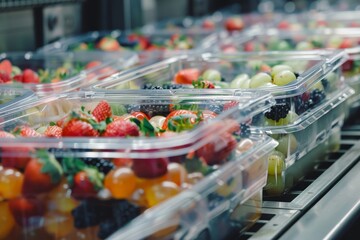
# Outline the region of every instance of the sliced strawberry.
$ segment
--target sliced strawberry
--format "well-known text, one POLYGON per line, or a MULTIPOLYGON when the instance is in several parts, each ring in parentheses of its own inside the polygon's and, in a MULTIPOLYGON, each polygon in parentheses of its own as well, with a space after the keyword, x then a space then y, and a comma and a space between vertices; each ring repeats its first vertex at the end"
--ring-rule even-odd
POLYGON ((14 133, 19 135, 23 137, 40 137, 43 135, 37 132, 33 129, 30 127, 26 126, 22 126, 20 127, 15 128, 14 133))
POLYGON ((72 119, 68 122, 67 122, 63 128, 62 132, 62 136, 65 137, 78 137, 82 136, 93 137, 97 137, 99 134, 97 130, 95 130, 91 124, 87 122, 77 119, 72 119))
POLYGON ((138 119, 139 120, 143 120, 145 118, 149 120, 149 118, 145 113, 136 111, 135 112, 131 112, 130 115, 138 119))
POLYGON ((62 177, 63 172, 61 167, 53 155, 49 154, 46 150, 38 150, 36 154, 37 158, 33 158, 27 165, 25 169, 24 176, 24 181, 22 189, 22 193, 27 196, 34 195, 41 193, 47 192, 51 190, 57 186, 60 182, 62 177))
POLYGON ((112 116, 112 111, 111 107, 107 101, 102 100, 94 109, 92 113, 92 114, 96 119, 98 122, 103 121, 112 116))
POLYGON ((198 79, 200 75, 200 73, 199 69, 193 68, 187 68, 189 69, 184 69, 179 71, 174 77, 174 82, 178 84, 192 84, 192 82, 198 79))
POLYGON ((36 228, 40 226, 42 218, 45 212, 45 205, 43 202, 36 198, 30 197, 29 198, 23 197, 13 199, 9 200, 9 207, 12 214, 16 222, 19 226, 26 227, 32 227, 36 228))
POLYGON ((54 125, 56 126, 48 126, 44 133, 45 136, 48 137, 53 137, 60 138, 62 135, 62 128, 58 126, 54 125))
POLYGON ((23 83, 39 83, 40 81, 39 77, 37 73, 30 69, 25 69, 23 72, 23 83))
POLYGON ((120 137, 135 136, 139 136, 140 134, 140 132, 138 126, 134 123, 130 121, 121 119, 114 121, 107 125, 106 129, 103 135, 105 137, 120 137))
POLYGON ((184 115, 185 116, 193 116, 191 117, 195 118, 197 117, 195 112, 189 110, 185 110, 181 109, 179 110, 175 110, 168 114, 162 126, 163 131, 164 130, 168 129, 168 123, 170 119, 176 116, 184 115))
POLYGON ((6 59, 7 60, 3 60, 0 64, 0 72, 2 71, 6 73, 7 75, 11 76, 12 70, 12 65, 10 61, 6 59))

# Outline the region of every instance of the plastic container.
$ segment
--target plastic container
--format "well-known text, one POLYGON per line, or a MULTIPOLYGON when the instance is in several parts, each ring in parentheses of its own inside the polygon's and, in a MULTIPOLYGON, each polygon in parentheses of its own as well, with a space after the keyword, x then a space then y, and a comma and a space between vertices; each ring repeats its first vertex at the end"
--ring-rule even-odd
POLYGON ((2 112, 13 108, 19 105, 26 103, 32 99, 36 99, 36 98, 35 94, 31 91, 19 88, 14 88, 7 86, 1 86, 0 89, 0 112, 2 112))
POLYGON ((11 61, 12 67, 12 81, 14 86, 20 86, 34 91, 37 95, 42 96, 54 93, 67 92, 75 90, 93 84, 98 81, 113 74, 130 67, 136 64, 138 60, 136 54, 127 51, 123 51, 121 56, 108 53, 104 53, 97 51, 84 53, 80 52, 68 53, 40 54, 42 53, 20 52, 6 53, 0 54, 0 64, 7 60, 11 61), (26 69, 34 70, 25 73, 26 69), (17 76, 21 79, 15 80, 17 76))
MULTIPOLYGON (((208 120, 197 125, 191 130, 160 137, 64 137, 60 138, 32 137, 0 138, 2 166, 16 168, 16 177, 11 174, 4 176, 4 170, 0 170, 0 191, 5 201, 1 202, 2 216, 14 220, 3 226, 6 237, 13 239, 32 237, 39 239, 60 239, 65 236, 90 239, 105 238, 142 212, 140 216, 124 228, 127 238, 142 238, 151 235, 156 238, 178 234, 191 238, 208 227, 208 223, 220 214, 228 219, 232 217, 237 224, 239 230, 248 226, 247 220, 255 219, 253 214, 242 215, 238 205, 244 203, 261 190, 266 183, 268 154, 276 147, 276 141, 258 131, 245 128, 253 116, 275 103, 269 93, 261 92, 218 93, 206 94, 201 91, 194 91, 183 94, 175 94, 171 92, 154 93, 149 95, 121 94, 112 91, 98 92, 88 91, 48 96, 24 107, 19 107, 1 115, 2 120, 0 127, 7 132, 17 128, 13 134, 29 134, 30 130, 24 131, 24 124, 40 133, 49 128, 49 121, 64 127, 63 134, 70 123, 62 118, 74 110, 79 113, 79 120, 97 111, 91 111, 102 100, 107 100, 116 116, 121 116, 133 106, 149 106, 155 104, 178 109, 189 107, 203 109, 201 117, 208 116, 208 120), (61 165, 51 170, 61 176, 66 174, 68 180, 67 185, 45 190, 37 184, 35 197, 31 179, 39 173, 30 164, 40 158, 45 164, 53 153, 61 165), (208 110, 211 105, 221 105, 235 101, 239 104, 212 118, 208 110), (91 183, 97 186, 96 190, 88 185, 78 185, 82 178, 79 172, 89 174, 91 183), (117 165, 122 166, 111 172, 108 165, 99 166, 100 158, 117 165), (126 181, 118 183, 114 179, 119 180, 117 169, 127 172, 126 181), (29 203, 31 211, 22 208, 22 202, 29 203), (11 190, 4 185, 6 176, 14 181, 7 182, 11 190), (122 199, 134 201, 141 209, 122 199), (21 185, 21 175, 25 167, 25 176, 21 185), (235 208, 240 213, 229 215, 235 208), (173 197, 157 205, 155 204, 171 196, 173 197), (30 156, 34 158, 31 163, 26 163, 30 156), (17 198, 22 193, 26 198, 17 198), (96 166, 89 171, 89 165, 96 166), (103 176, 99 171, 106 175, 103 183, 103 176), (238 127, 241 123, 240 134, 238 127), (135 232, 136 236, 130 237, 135 232)), ((211 235, 220 233, 210 226, 211 235)), ((173 125, 177 123, 175 118, 169 118, 173 125)), ((56 183, 62 178, 58 178, 50 181, 56 183)), ((182 118, 193 117, 185 114, 182 118)))
POLYGON ((293 186, 300 179, 310 172, 315 165, 327 152, 334 151, 339 147, 340 141, 339 131, 343 124, 345 117, 344 107, 346 109, 346 101, 354 91, 348 87, 340 90, 338 95, 327 101, 317 108, 312 110, 308 115, 304 116, 303 120, 295 123, 292 127, 285 127, 281 129, 269 129, 270 135, 280 143, 275 150, 270 156, 269 161, 269 172, 268 183, 265 192, 267 196, 275 196, 280 195, 293 186))
MULTIPOLYGON (((269 29, 262 31, 253 31, 248 34, 241 35, 226 39, 217 44, 216 51, 225 51, 232 49, 235 51, 253 51, 268 50, 272 51, 289 50, 302 50, 323 48, 332 49, 336 48, 343 49, 349 54, 349 59, 342 67, 343 72, 347 83, 354 89, 356 93, 349 101, 349 106, 356 109, 360 103, 360 99, 359 95, 360 91, 360 28, 338 28, 336 29, 322 29, 310 30, 288 31, 283 31, 275 29, 269 29)), ((214 44, 208 43, 209 46, 214 44)))
MULTIPOLYGON (((218 71, 218 74, 214 74, 206 79, 212 78, 216 89, 201 89, 208 92, 215 91, 219 88, 243 87, 236 83, 241 74, 247 74, 250 78, 259 72, 262 65, 269 65, 286 64, 292 66, 299 75, 296 80, 284 86, 280 86, 267 84, 253 89, 257 90, 260 89, 268 91, 273 95, 279 105, 287 104, 289 110, 285 117, 273 114, 280 118, 278 121, 269 119, 265 117, 267 111, 265 111, 263 117, 259 117, 257 124, 266 128, 273 127, 280 129, 290 125, 298 119, 302 119, 302 116, 327 99, 331 99, 333 94, 337 94, 337 89, 344 87, 344 80, 340 77, 341 73, 340 67, 347 58, 347 55, 343 52, 321 51, 307 51, 302 52, 270 52, 254 53, 189 55, 165 60, 161 62, 121 74, 115 75, 98 84, 91 86, 91 89, 117 89, 123 92, 130 92, 136 89, 144 89, 139 91, 145 94, 154 91, 143 88, 149 88, 150 83, 153 87, 157 86, 169 88, 169 84, 172 84, 177 81, 174 76, 186 69, 197 69, 199 76, 210 69, 218 71), (309 108, 304 108, 305 104, 309 104, 309 108), (235 86, 232 85, 235 81, 235 86)), ((193 86, 190 84, 174 85, 174 92, 188 91, 193 86), (183 89, 176 89, 183 86, 183 89)))
POLYGON ((121 49, 125 49, 135 51, 139 54, 140 60, 140 65, 153 63, 163 59, 164 57, 175 56, 181 53, 188 51, 201 49, 203 41, 208 42, 207 38, 211 38, 211 32, 202 32, 186 31, 188 30, 174 32, 170 31, 150 31, 139 33, 124 32, 117 30, 112 31, 92 32, 78 36, 66 38, 45 46, 39 50, 40 52, 75 51, 91 51, 95 49, 115 52, 119 52, 121 49))

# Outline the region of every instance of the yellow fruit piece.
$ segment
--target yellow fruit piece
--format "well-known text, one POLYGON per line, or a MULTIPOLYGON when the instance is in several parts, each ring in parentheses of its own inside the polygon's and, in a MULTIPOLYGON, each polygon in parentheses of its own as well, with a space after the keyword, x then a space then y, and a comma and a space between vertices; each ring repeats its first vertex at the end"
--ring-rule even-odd
POLYGON ((55 239, 58 239, 66 236, 70 234, 74 229, 74 227, 73 218, 71 214, 66 214, 54 212, 48 212, 44 217, 44 222, 45 230, 49 233, 53 235, 54 235, 55 239))
POLYGON ((57 211, 61 213, 69 213, 75 208, 79 205, 79 202, 72 198, 71 195, 71 190, 65 179, 63 179, 61 183, 54 189, 49 193, 48 198, 48 209, 52 211, 57 211))
POLYGON ((154 206, 178 194, 180 191, 180 189, 175 183, 167 181, 162 182, 162 183, 150 186, 150 187, 145 189, 145 195, 150 208, 151 207, 154 206))
POLYGON ((21 195, 21 192, 24 178, 22 173, 16 170, 12 169, 8 169, 4 168, 4 169, 0 170, 0 196, 5 199, 8 199, 15 198, 21 195))
POLYGON ((15 222, 13 217, 10 211, 8 204, 8 202, 0 202, 0 239, 6 239, 7 237, 11 232, 15 225, 15 222))
POLYGON ((110 191, 113 197, 119 199, 130 198, 136 188, 136 177, 132 170, 131 169, 126 167, 121 167, 123 168, 118 168, 109 172, 105 178, 104 186, 110 191))

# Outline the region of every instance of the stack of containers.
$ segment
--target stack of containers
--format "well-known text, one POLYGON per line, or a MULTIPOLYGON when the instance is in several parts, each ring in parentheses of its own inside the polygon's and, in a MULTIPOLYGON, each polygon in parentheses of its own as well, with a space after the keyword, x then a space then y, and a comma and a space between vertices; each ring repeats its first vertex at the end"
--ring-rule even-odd
POLYGON ((7 79, 4 83, 9 84, 15 87, 22 87, 33 91, 39 96, 45 96, 54 93, 60 93, 72 91, 91 85, 113 74, 133 66, 138 62, 138 58, 135 53, 127 51, 122 51, 121 55, 109 54, 105 54, 98 52, 93 52, 83 53, 79 52, 69 53, 59 53, 47 54, 28 52, 18 52, 2 53, 0 56, 0 68, 6 71, 7 79))
POLYGON ((2 134, 0 141, 1 150, 0 193, 2 197, 0 204, 2 219, 7 219, 0 227, 2 236, 11 239, 23 239, 31 236, 37 239, 56 239, 69 238, 104 239, 119 229, 114 238, 126 239, 159 238, 165 237, 194 238, 201 235, 221 240, 233 232, 246 228, 260 217, 262 198, 262 189, 266 183, 269 153, 278 145, 273 139, 258 131, 250 131, 248 125, 252 118, 275 103, 270 94, 265 92, 207 92, 194 90, 177 94, 173 92, 121 93, 115 91, 79 92, 48 96, 0 114, 2 134), (161 115, 168 116, 166 125, 160 123, 161 115), (150 120, 144 120, 145 114, 154 114, 150 120), (216 114, 210 109, 222 109, 216 114), (133 223, 121 228, 133 219, 133 223), (222 225, 222 231, 217 230, 222 225))
MULTIPOLYGON (((123 93, 137 91, 147 94, 162 88, 173 88, 172 92, 178 93, 194 87, 216 88, 214 89, 202 89, 206 92, 217 91, 231 92, 231 87, 236 89, 249 88, 254 91, 258 89, 269 91, 276 100, 277 105, 253 118, 252 125, 258 129, 266 132, 279 141, 279 145, 270 158, 269 174, 275 177, 276 182, 275 187, 268 186, 268 192, 272 194, 280 194, 293 185, 297 178, 285 178, 286 170, 295 162, 305 155, 319 144, 329 140, 329 136, 338 131, 344 122, 344 114, 342 110, 346 99, 353 94, 353 90, 345 84, 341 75, 341 66, 347 59, 347 54, 341 51, 337 52, 327 51, 305 51, 301 52, 275 52, 224 54, 208 54, 184 56, 173 58, 124 74, 115 75, 92 87, 92 89, 122 89, 123 93), (276 71, 285 70, 295 71, 293 81, 285 85, 277 80, 276 71), (265 70, 272 74, 258 73, 265 70), (285 188, 285 180, 289 181, 285 188), (277 187, 281 185, 281 190, 277 187)), ((331 151, 330 147, 322 152, 331 151)), ((335 143, 339 144, 340 136, 335 143)))
POLYGON ((140 60, 139 65, 142 65, 156 62, 166 57, 179 54, 180 52, 195 51, 202 49, 202 42, 208 42, 212 37, 213 32, 205 31, 193 31, 189 30, 173 31, 160 30, 133 32, 114 30, 112 31, 92 32, 78 36, 63 39, 43 47, 38 51, 47 53, 73 51, 90 51, 99 50, 109 52, 121 53, 124 49, 137 52, 139 55, 140 60))

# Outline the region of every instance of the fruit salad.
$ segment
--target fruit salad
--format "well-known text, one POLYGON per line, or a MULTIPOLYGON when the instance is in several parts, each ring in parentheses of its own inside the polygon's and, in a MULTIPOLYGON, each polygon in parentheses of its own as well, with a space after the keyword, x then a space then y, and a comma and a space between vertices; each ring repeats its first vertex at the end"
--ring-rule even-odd
MULTIPOLYGON (((78 238, 83 235, 90 239, 105 239, 138 217, 138 222, 148 213, 159 214, 164 217, 158 209, 174 209, 169 212, 172 226, 156 226, 150 234, 154 237, 166 236, 180 230, 186 235, 191 226, 184 226, 180 217, 196 219, 194 214, 215 211, 225 202, 240 194, 239 203, 251 198, 255 185, 259 191, 266 181, 267 155, 276 145, 275 140, 258 133, 253 133, 249 125, 252 117, 274 103, 269 93, 244 92, 240 96, 227 94, 208 96, 201 93, 190 93, 175 96, 171 94, 130 95, 105 92, 79 92, 43 98, 36 102, 1 115, 0 145, 1 149, 0 190, 2 215, 6 222, 0 226, 0 232, 4 238, 19 239, 29 236, 45 239, 78 238), (176 209, 169 201, 179 201, 190 204, 176 209), (188 199, 189 194, 197 194, 201 201, 188 199)), ((245 225, 246 217, 241 218, 237 218, 245 225)))
POLYGON ((94 53, 54 54, 20 53, 9 53, 3 55, 0 59, 0 83, 3 85, 9 85, 19 87, 23 87, 32 90, 41 96, 56 92, 63 92, 72 91, 95 82, 111 75, 122 69, 135 64, 137 58, 134 54, 128 55, 127 63, 112 54, 105 54, 103 55, 94 53))

